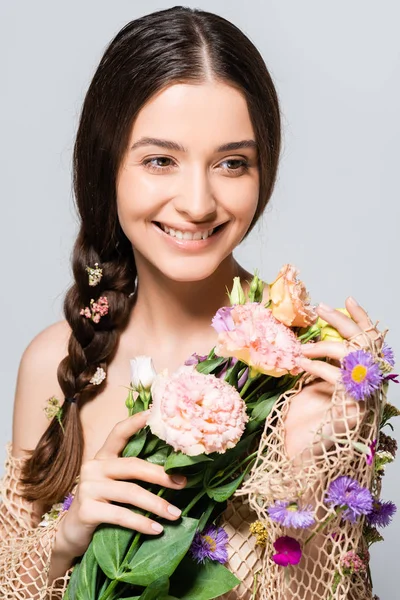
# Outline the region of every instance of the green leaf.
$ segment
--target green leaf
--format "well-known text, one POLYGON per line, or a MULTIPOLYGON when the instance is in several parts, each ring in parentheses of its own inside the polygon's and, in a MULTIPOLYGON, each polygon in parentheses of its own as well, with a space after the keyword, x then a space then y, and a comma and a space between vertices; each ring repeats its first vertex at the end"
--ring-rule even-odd
POLYGON ((80 562, 76 564, 75 564, 70 577, 67 588, 66 593, 63 598, 63 600, 76 600, 76 592, 79 576, 80 562))
POLYGON ((169 578, 165 576, 162 576, 150 584, 144 591, 139 598, 142 600, 160 600, 160 593, 164 598, 166 593, 168 595, 170 585, 169 584, 169 578))
POLYGON ((96 583, 98 571, 98 565, 93 550, 93 543, 91 543, 84 554, 78 570, 78 579, 76 583, 75 596, 72 596, 70 591, 70 596, 71 600, 75 598, 78 600, 96 600, 97 596, 96 591, 96 583))
POLYGON ((121 567, 125 555, 128 549, 131 540, 135 532, 133 530, 115 525, 104 524, 97 528, 94 534, 92 543, 95 557, 100 567, 110 580, 117 579, 119 575, 123 573, 121 567))
POLYGON ((169 474, 169 473, 175 469, 180 469, 191 466, 201 463, 206 462, 212 462, 211 458, 204 454, 193 456, 189 456, 183 453, 179 452, 171 452, 166 461, 164 467, 165 472, 169 474))
POLYGON ((140 412, 144 411, 144 404, 140 397, 136 397, 138 398, 134 401, 134 403, 132 411, 132 415, 136 414, 140 412))
POLYGON ((146 441, 147 433, 146 429, 144 428, 131 437, 124 449, 122 453, 122 457, 138 457, 143 448, 146 441))
POLYGON ((274 405, 281 394, 280 393, 272 396, 269 394, 265 394, 265 396, 270 396, 268 397, 261 396, 257 404, 253 410, 251 414, 251 418, 259 421, 263 421, 267 418, 271 411, 274 405))
POLYGON ((222 502, 230 498, 237 489, 243 480, 246 473, 245 471, 232 481, 228 482, 228 483, 215 488, 210 488, 206 490, 208 496, 217 502, 222 502))
POLYGON ((160 446, 161 447, 166 446, 164 442, 159 438, 151 433, 149 433, 143 452, 143 456, 147 456, 151 454, 157 449, 158 450, 160 446))
POLYGON ((125 572, 122 576, 118 577, 119 580, 135 585, 147 586, 161 576, 170 577, 175 570, 190 547, 198 525, 198 519, 194 519, 187 517, 182 517, 179 523, 165 523, 163 533, 159 536, 146 539, 141 545, 139 549, 127 567, 129 568, 129 572, 125 572))
POLYGON ((185 556, 171 580, 171 593, 181 600, 211 600, 230 591, 240 583, 240 580, 232 574, 229 570, 219 563, 215 561, 207 561, 203 564, 196 564, 189 556, 185 556))
POLYGON ((164 446, 160 448, 155 452, 155 453, 147 457, 146 458, 147 461, 153 464, 164 466, 165 462, 166 462, 167 458, 171 451, 171 448, 168 446, 164 446))
POLYGON ((196 370, 201 373, 206 374, 211 374, 214 370, 215 369, 223 363, 227 359, 224 357, 217 357, 219 358, 208 359, 205 361, 196 365, 196 370))
POLYGON ((257 433, 252 433, 248 435, 244 434, 244 435, 236 445, 234 448, 228 450, 222 454, 215 454, 210 455, 214 458, 213 464, 207 467, 207 471, 212 471, 212 474, 223 470, 227 467, 232 467, 237 459, 244 455, 250 447, 257 433))

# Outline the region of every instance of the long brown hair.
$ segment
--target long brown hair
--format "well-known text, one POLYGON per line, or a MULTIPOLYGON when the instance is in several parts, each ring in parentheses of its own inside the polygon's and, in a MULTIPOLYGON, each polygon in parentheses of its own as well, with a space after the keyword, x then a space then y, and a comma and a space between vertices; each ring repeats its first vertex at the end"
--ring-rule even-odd
POLYGON ((94 75, 84 101, 74 149, 73 162, 74 191, 81 222, 72 257, 74 282, 65 297, 64 312, 72 331, 69 341, 68 354, 57 367, 59 384, 66 397, 75 397, 76 403, 64 402, 62 413, 63 432, 54 418, 25 465, 23 472, 24 496, 29 501, 39 501, 47 505, 60 501, 71 489, 81 468, 84 443, 79 408, 86 399, 99 393, 105 385, 91 385, 90 380, 98 366, 106 369, 115 354, 120 334, 127 322, 131 310, 136 274, 136 268, 131 244, 121 229, 117 216, 116 197, 117 174, 135 117, 148 100, 167 85, 180 82, 204 82, 209 76, 236 86, 246 98, 259 150, 260 187, 258 206, 247 235, 261 215, 271 196, 276 179, 281 141, 280 111, 276 91, 262 57, 250 40, 235 25, 218 15, 202 10, 178 6, 151 13, 128 23, 109 44, 94 75), (95 292, 94 300, 105 294, 108 300, 110 312, 97 323, 80 316, 80 309, 88 305, 95 292), (89 287, 86 266, 93 266, 96 261, 103 270, 103 277, 98 287, 89 287))

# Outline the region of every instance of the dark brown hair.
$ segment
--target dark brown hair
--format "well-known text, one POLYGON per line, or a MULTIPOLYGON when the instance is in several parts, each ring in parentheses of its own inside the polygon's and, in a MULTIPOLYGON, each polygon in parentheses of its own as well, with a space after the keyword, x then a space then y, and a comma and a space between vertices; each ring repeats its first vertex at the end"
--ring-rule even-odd
POLYGON ((72 258, 74 283, 65 296, 64 312, 72 331, 67 354, 58 367, 58 380, 65 397, 76 397, 76 403, 64 402, 62 413, 63 433, 56 419, 52 421, 25 465, 23 472, 24 494, 29 501, 36 500, 48 505, 58 502, 70 491, 81 468, 84 441, 79 411, 82 402, 100 392, 105 384, 95 386, 89 382, 97 367, 107 368, 115 353, 120 333, 127 322, 131 308, 136 275, 136 268, 131 245, 118 223, 116 203, 116 179, 134 120, 140 110, 151 97, 166 86, 177 82, 200 83, 210 77, 233 85, 243 93, 246 99, 259 150, 260 188, 258 207, 247 235, 261 215, 271 196, 277 175, 281 138, 279 103, 274 85, 260 53, 242 31, 221 16, 201 10, 178 6, 151 13, 128 23, 109 44, 94 75, 84 101, 74 149, 73 164, 74 190, 81 223, 72 258), (80 315, 80 309, 88 305, 95 292, 95 299, 104 294, 109 301, 109 314, 96 323, 80 315), (87 265, 93 266, 96 261, 103 270, 102 282, 94 288, 88 285, 87 265))

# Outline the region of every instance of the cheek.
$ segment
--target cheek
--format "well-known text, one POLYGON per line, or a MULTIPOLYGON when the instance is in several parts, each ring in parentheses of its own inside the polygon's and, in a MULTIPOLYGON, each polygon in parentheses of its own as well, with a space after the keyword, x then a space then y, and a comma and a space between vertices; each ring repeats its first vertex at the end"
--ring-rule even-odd
POLYGON ((220 197, 223 198, 223 203, 225 208, 234 218, 237 222, 246 226, 251 222, 257 208, 259 196, 259 184, 258 177, 247 178, 239 178, 235 181, 231 181, 229 189, 225 188, 221 193, 220 197))
POLYGON ((161 199, 162 190, 156 182, 145 176, 140 176, 140 173, 128 168, 121 172, 117 184, 117 207, 118 215, 122 228, 127 222, 132 222, 141 217, 147 216, 156 209, 161 199))

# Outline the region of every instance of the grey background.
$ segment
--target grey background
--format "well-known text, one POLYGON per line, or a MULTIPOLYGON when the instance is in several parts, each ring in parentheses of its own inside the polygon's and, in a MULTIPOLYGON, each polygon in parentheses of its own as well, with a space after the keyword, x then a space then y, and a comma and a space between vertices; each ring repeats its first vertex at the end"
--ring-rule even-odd
MULTIPOLYGON (((271 282, 282 264, 290 261, 298 266, 314 300, 343 307, 346 295, 353 295, 384 328, 391 328, 387 340, 400 357, 399 288, 399 262, 400 188, 398 172, 400 129, 400 40, 398 32, 400 5, 394 0, 381 2, 360 0, 328 2, 306 0, 201 1, 185 3, 221 14, 242 28, 263 54, 279 92, 283 113, 284 143, 278 185, 262 223, 236 253, 248 269, 259 266, 263 277, 271 282)), ((37 2, 0 0, 1 221, 0 226, 1 276, 0 312, 2 320, 1 369, 2 394, 0 428, 1 466, 5 457, 4 444, 10 439, 14 390, 19 361, 24 348, 39 331, 62 317, 61 304, 70 280, 69 257, 77 226, 72 200, 70 170, 71 154, 80 107, 89 81, 108 42, 125 23, 145 13, 175 5, 166 1, 89 1, 71 0, 67 3, 41 0, 37 2)), ((398 598, 396 575, 400 513, 384 534, 385 542, 372 548, 372 568, 376 593, 387 600, 398 598)), ((388 467, 382 497, 400 504, 400 460, 388 467)), ((392 383, 388 398, 399 406, 400 387, 392 383)))

